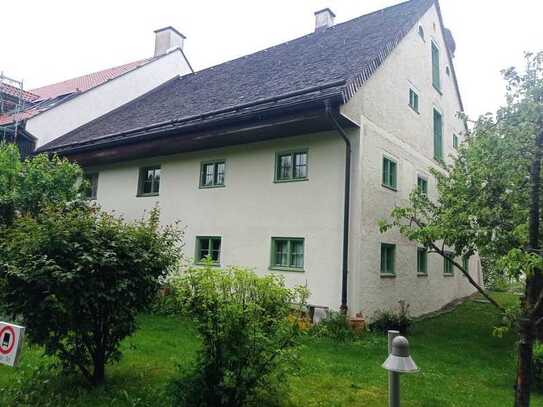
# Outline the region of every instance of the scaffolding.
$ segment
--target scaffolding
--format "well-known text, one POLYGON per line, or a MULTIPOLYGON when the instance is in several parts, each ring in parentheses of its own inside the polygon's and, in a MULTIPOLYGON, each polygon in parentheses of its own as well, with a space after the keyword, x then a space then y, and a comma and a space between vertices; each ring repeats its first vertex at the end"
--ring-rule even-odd
POLYGON ((21 114, 25 108, 25 96, 22 82, 9 77, 0 72, 0 141, 16 142, 16 139, 21 119, 21 114), (1 120, 7 116, 12 117, 14 120, 1 120))

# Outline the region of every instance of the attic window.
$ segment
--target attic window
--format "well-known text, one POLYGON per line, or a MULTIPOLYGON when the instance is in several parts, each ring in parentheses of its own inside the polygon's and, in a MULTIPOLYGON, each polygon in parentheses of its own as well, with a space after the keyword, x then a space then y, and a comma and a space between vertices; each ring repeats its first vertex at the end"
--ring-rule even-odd
POLYGON ((450 76, 450 69, 447 65, 446 70, 447 77, 448 76, 450 76))
POLYGON ((419 26, 418 33, 420 37, 424 40, 425 39, 425 35, 424 30, 422 26, 419 26))

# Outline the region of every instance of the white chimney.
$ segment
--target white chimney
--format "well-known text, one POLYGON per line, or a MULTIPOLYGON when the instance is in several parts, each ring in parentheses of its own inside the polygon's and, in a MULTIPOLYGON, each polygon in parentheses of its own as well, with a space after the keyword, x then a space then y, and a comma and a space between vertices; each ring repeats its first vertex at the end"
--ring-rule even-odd
POLYGON ((334 25, 334 21, 335 15, 329 8, 326 8, 315 12, 315 32, 319 31, 324 30, 334 25))
POLYGON ((153 31, 155 32, 155 47, 154 56, 160 56, 165 54, 169 51, 173 49, 178 48, 183 49, 184 41, 186 37, 174 28, 170 26, 153 31))

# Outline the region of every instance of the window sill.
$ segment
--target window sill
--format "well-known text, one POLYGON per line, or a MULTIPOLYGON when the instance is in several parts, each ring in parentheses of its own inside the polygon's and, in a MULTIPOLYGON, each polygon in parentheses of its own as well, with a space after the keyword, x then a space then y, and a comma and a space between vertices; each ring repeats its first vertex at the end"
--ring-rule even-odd
POLYGON ((420 115, 420 111, 414 108, 413 106, 409 105, 408 105, 410 109, 418 115, 420 115))
POLYGON ((453 277, 456 275, 453 273, 444 273, 443 276, 446 277, 453 277))
POLYGON ((201 267, 208 266, 208 265, 214 268, 221 268, 221 264, 219 263, 208 263, 210 264, 203 262, 194 262, 194 265, 197 266, 201 267))
POLYGON ((303 178, 287 179, 282 180, 278 179, 274 179, 274 183, 281 183, 298 182, 307 181, 310 179, 307 177, 303 178))
POLYGON ((305 270, 300 268, 284 267, 275 266, 271 266, 270 265, 269 270, 276 271, 293 272, 304 273, 305 271, 305 270))
POLYGON ((224 188, 227 186, 225 185, 214 185, 208 186, 200 185, 199 188, 202 189, 211 189, 220 188, 224 188))
POLYGON ((397 192, 397 188, 392 187, 384 184, 382 184, 382 188, 383 187, 394 192, 397 192))
POLYGON ((428 277, 428 273, 417 273, 417 277, 428 277))
POLYGON ((158 197, 159 195, 159 193, 153 193, 151 194, 137 194, 136 197, 142 197, 140 198, 147 197, 158 197))
POLYGON ((392 279, 396 278, 396 274, 388 273, 380 273, 380 278, 388 279, 392 279))
POLYGON ((438 92, 438 94, 442 96, 443 94, 441 89, 437 87, 433 84, 433 88, 438 92))

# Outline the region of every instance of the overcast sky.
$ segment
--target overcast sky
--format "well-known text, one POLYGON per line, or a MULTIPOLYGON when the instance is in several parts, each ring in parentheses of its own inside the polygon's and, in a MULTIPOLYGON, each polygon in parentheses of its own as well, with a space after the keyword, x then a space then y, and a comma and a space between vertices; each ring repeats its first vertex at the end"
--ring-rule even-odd
MULTIPOLYGON (((27 0, 10 3, 8 13, 3 15, 0 24, 0 70, 9 76, 24 80, 26 90, 151 56, 153 52, 155 29, 171 25, 187 36, 185 53, 196 71, 309 33, 314 29, 314 11, 329 6, 337 15, 336 22, 342 22, 399 2, 395 0, 286 0, 260 1, 236 0, 154 0, 150 1, 128 0, 27 0)), ((523 50, 543 50, 543 0, 440 0, 445 22, 452 31, 457 43, 455 64, 467 113, 472 116, 496 109, 503 101, 504 86, 499 70, 510 66, 523 64, 523 50)))

